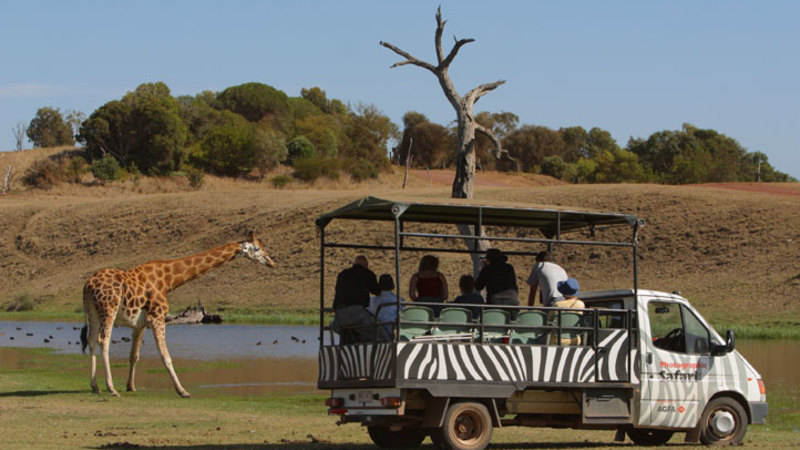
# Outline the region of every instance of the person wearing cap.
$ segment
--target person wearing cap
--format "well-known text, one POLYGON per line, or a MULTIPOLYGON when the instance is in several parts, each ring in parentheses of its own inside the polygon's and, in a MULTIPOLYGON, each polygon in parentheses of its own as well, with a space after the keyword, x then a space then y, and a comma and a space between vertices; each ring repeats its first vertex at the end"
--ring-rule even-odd
POLYGON ((567 280, 568 276, 566 272, 561 266, 549 261, 548 251, 542 251, 536 254, 536 261, 526 282, 530 287, 528 299, 528 306, 534 306, 537 289, 540 293, 540 300, 543 306, 552 306, 554 301, 562 299, 557 290, 557 283, 567 280))
MULTIPOLYGON (((578 281, 573 277, 557 283, 558 292, 562 294, 564 298, 554 302, 552 306, 559 308, 564 308, 581 309, 585 308, 584 302, 577 297, 580 288, 578 281)), ((561 345, 580 345, 581 341, 581 336, 579 335, 573 338, 561 338, 561 345)), ((549 321, 553 321, 557 315, 556 311, 550 313, 549 321)), ((551 340, 550 344, 556 344, 557 337, 551 335, 551 340)), ((577 311, 576 314, 582 314, 582 311, 577 311)))
MULTIPOLYGON (((389 274, 381 274, 378 280, 378 286, 380 293, 371 297, 368 309, 376 318, 378 323, 383 323, 383 327, 379 328, 378 335, 378 340, 387 340, 391 339, 392 331, 398 315, 397 296, 393 291, 395 286, 392 276, 389 274)), ((401 298, 400 302, 406 301, 401 298)))
POLYGON ((487 289, 486 300, 487 304, 519 306, 518 290, 515 271, 512 265, 507 262, 508 258, 503 252, 498 249, 493 248, 486 251, 486 258, 482 261, 484 265, 474 283, 475 289, 480 290, 487 289))

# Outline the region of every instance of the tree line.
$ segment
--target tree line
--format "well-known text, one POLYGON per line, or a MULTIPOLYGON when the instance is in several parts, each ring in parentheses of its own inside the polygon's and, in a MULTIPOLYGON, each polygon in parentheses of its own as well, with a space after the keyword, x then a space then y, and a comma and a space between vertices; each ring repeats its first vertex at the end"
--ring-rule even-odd
MULTIPOLYGON (((40 108, 27 127, 18 126, 14 133, 24 131, 35 147, 83 144, 87 162, 97 178, 114 179, 120 170, 156 176, 182 171, 234 177, 251 176, 262 178, 279 164, 292 165, 296 179, 312 180, 321 176, 338 177, 342 170, 357 181, 376 176, 392 163, 424 168, 447 168, 456 165, 456 130, 430 121, 422 113, 410 111, 403 116, 402 130, 373 105, 360 104, 353 106, 328 97, 320 87, 302 88, 300 97, 291 97, 269 85, 253 82, 230 87, 218 92, 205 91, 194 96, 173 96, 165 82, 144 83, 121 98, 102 105, 87 117, 73 110, 65 114, 53 107, 40 108), (397 143, 387 155, 387 146, 391 141, 397 143)), ((486 135, 477 134, 474 148, 479 170, 518 171, 548 175, 573 183, 657 182, 670 184, 742 181, 796 181, 772 167, 763 153, 746 151, 736 140, 715 131, 684 124, 681 130, 656 132, 647 138, 631 138, 623 149, 606 130, 576 126, 557 129, 534 125, 520 125, 516 114, 480 112, 475 116, 477 123, 494 133, 512 158, 497 159, 494 144, 486 135)), ((72 160, 70 170, 79 171, 79 164, 72 160)))
MULTIPOLYGON (((547 175, 574 183, 651 182, 673 184, 749 181, 782 182, 797 180, 771 166, 766 155, 760 152, 749 152, 734 139, 710 129, 702 129, 687 123, 680 130, 655 132, 647 138, 630 138, 625 148, 620 147, 608 131, 596 127, 587 130, 580 126, 565 127, 555 130, 544 126, 520 125, 518 116, 509 112, 493 113, 481 112, 476 115, 476 121, 494 132, 512 158, 496 158, 493 144, 485 135, 477 135, 475 149, 478 168, 483 170, 520 171, 547 175)), ((454 163, 455 134, 453 130, 429 121, 423 114, 412 111, 403 116, 404 131, 399 145, 394 149, 396 162, 405 164, 410 155, 410 167, 451 167, 454 163)))

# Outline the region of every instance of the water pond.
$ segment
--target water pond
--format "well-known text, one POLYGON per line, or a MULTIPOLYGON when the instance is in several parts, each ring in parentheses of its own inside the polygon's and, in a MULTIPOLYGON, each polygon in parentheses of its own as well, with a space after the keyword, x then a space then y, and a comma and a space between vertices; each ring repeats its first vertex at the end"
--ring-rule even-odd
MULTIPOLYGON (((318 339, 320 330, 313 326, 175 325, 167 327, 167 340, 169 349, 182 382, 194 395, 208 389, 220 389, 243 394, 257 394, 277 391, 298 392, 316 392, 318 339)), ((79 334, 82 324, 45 322, 0 322, 0 364, 7 367, 26 367, 25 354, 13 348, 52 348, 59 352, 81 354, 79 334)), ((769 392, 773 390, 800 397, 800 341, 774 340, 740 340, 735 346, 761 374, 765 380, 769 392)), ((141 353, 142 361, 137 372, 138 386, 170 389, 171 383, 162 365, 149 330, 145 335, 141 353)), ((118 387, 124 386, 130 342, 126 342, 132 332, 126 328, 115 328, 112 334, 111 357, 116 366, 114 370, 115 382, 118 387)))

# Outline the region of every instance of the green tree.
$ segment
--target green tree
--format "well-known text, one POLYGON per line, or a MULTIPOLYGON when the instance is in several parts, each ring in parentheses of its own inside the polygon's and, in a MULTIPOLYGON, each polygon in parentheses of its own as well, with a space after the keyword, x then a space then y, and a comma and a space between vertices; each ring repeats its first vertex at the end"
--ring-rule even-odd
MULTIPOLYGON (((565 145, 560 133, 556 131, 543 126, 524 125, 508 134, 503 141, 503 148, 507 148, 511 155, 519 161, 521 171, 530 172, 547 156, 560 155, 564 153, 565 145)), ((516 170, 514 166, 505 161, 497 161, 497 167, 501 170, 516 170)))
POLYGON ((559 129, 565 146, 564 149, 564 159, 566 162, 573 163, 577 162, 581 158, 588 158, 589 156, 588 146, 589 136, 588 132, 582 126, 573 126, 559 129))
POLYGON ((255 140, 254 144, 256 149, 255 161, 255 165, 259 172, 259 176, 263 180, 269 170, 275 167, 287 158, 287 151, 285 139, 281 133, 273 130, 266 130, 256 129, 255 134, 255 140))
MULTIPOLYGON (((519 117, 512 113, 503 111, 499 113, 493 113, 482 111, 477 114, 475 119, 478 124, 493 132, 496 137, 502 141, 507 136, 511 133, 516 130, 519 123, 519 117)), ((476 164, 479 164, 482 169, 489 170, 495 169, 498 158, 495 151, 495 144, 485 133, 477 133, 475 136, 475 146, 476 164)), ((455 146, 453 149, 452 159, 455 159, 455 146)))
POLYGON ((315 105, 325 114, 340 115, 346 114, 347 110, 343 103, 336 99, 328 99, 325 91, 318 87, 313 87, 309 88, 305 88, 301 89, 301 96, 315 105))
POLYGON ((131 123, 131 105, 120 100, 115 100, 106 103, 92 113, 88 119, 82 124, 78 138, 79 142, 85 143, 86 149, 91 158, 98 159, 107 153, 113 155, 122 165, 127 166, 130 162, 130 155, 135 139, 135 130, 131 123))
POLYGON ((181 96, 176 99, 179 106, 179 114, 182 120, 187 127, 187 137, 185 145, 189 147, 200 141, 208 130, 220 122, 221 112, 214 108, 216 101, 216 94, 210 91, 205 91, 195 96, 181 96))
POLYGON ((389 161, 387 155, 387 144, 390 139, 397 139, 399 135, 398 128, 388 117, 383 114, 373 105, 359 104, 354 111, 349 112, 345 128, 345 133, 348 139, 344 146, 340 147, 340 156, 367 160, 376 168, 381 169, 388 167, 389 161))
POLYGON ((302 135, 296 137, 289 141, 286 145, 288 152, 287 162, 291 165, 295 165, 295 162, 301 159, 305 159, 310 158, 316 155, 316 149, 309 139, 302 135))
POLYGON ((595 170, 594 177, 594 182, 607 183, 637 182, 643 180, 643 171, 636 154, 626 150, 603 150, 592 159, 597 165, 595 170))
POLYGON ((405 128, 399 145, 396 150, 399 164, 405 164, 411 146, 412 165, 418 167, 439 167, 450 151, 454 149, 455 143, 449 130, 442 126, 431 122, 422 114, 414 111, 409 111, 404 115, 403 120, 405 128))
POLYGON ((180 167, 186 157, 185 147, 187 128, 179 114, 179 105, 177 100, 171 96, 169 89, 163 82, 141 84, 134 92, 129 92, 119 101, 112 101, 107 103, 93 113, 82 125, 79 140, 86 143, 87 152, 94 158, 99 158, 108 152, 119 160, 121 164, 127 167, 134 165, 143 172, 156 175, 168 173, 180 167))
POLYGON ((295 131, 297 135, 305 136, 314 146, 319 155, 329 157, 338 157, 340 145, 348 140, 345 135, 345 122, 342 117, 328 114, 322 114, 320 115, 310 115, 300 120, 295 123, 295 131))
POLYGON ((27 129, 27 135, 34 147, 45 147, 68 146, 74 144, 74 138, 71 125, 62 115, 59 108, 43 107, 38 109, 36 115, 31 121, 27 129))
POLYGON ((218 107, 229 110, 241 115, 251 122, 265 122, 269 127, 285 132, 291 131, 293 119, 291 107, 287 96, 284 92, 262 83, 252 82, 224 89, 217 97, 217 103, 218 107))
POLYGON ((199 149, 192 159, 211 172, 225 176, 241 176, 249 174, 255 167, 268 140, 264 136, 259 136, 256 126, 237 114, 228 111, 224 113, 221 122, 209 129, 199 144, 199 149))

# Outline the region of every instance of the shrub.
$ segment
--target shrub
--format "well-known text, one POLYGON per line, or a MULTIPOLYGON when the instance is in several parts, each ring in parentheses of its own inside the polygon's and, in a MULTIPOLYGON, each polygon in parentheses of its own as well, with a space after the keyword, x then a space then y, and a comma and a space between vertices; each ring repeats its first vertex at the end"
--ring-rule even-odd
POLYGON ((288 185, 291 181, 291 177, 285 174, 281 174, 271 178, 270 182, 273 187, 277 189, 281 189, 288 185))
POLYGON ((25 293, 18 295, 11 301, 6 309, 7 312, 25 311, 29 311, 34 309, 34 303, 33 299, 30 294, 25 293))
POLYGON ((567 165, 561 157, 557 155, 549 156, 543 158, 540 167, 540 173, 544 175, 548 175, 558 179, 563 179, 567 168, 567 165))
POLYGON ((289 141, 286 145, 288 152, 288 156, 287 161, 289 165, 294 165, 294 162, 301 159, 306 159, 314 157, 316 154, 316 149, 309 139, 302 135, 296 137, 289 141))
POLYGON ((293 176, 297 179, 311 183, 322 176, 332 179, 338 179, 340 167, 340 160, 333 158, 327 158, 313 157, 311 158, 305 158, 295 161, 295 169, 293 176))
POLYGON ((185 170, 185 175, 188 181, 190 186, 194 189, 200 189, 204 184, 205 172, 197 168, 193 167, 190 167, 185 170))
POLYGON ((96 160, 91 164, 90 169, 94 177, 102 182, 116 180, 120 178, 121 172, 121 168, 118 161, 110 154, 105 154, 101 159, 96 160))
POLYGON ((352 180, 356 182, 364 181, 370 178, 374 179, 378 177, 378 170, 371 162, 365 159, 348 159, 345 165, 347 171, 350 175, 352 180))
POLYGON ((54 160, 47 158, 36 161, 27 169, 22 181, 29 186, 44 189, 49 189, 61 183, 63 176, 63 172, 61 166, 54 160))

